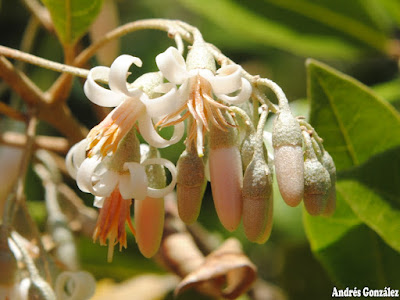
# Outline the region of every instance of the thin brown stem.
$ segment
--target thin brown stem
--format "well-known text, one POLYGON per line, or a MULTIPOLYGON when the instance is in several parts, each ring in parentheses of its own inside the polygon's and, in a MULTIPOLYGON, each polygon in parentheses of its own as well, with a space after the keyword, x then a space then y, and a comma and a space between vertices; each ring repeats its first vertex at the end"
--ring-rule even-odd
MULTIPOLYGON (((45 136, 36 136, 34 140, 33 147, 34 150, 39 149, 43 149, 56 152, 62 154, 66 154, 69 148, 69 144, 67 140, 61 137, 45 136)), ((0 143, 5 145, 17 147, 22 148, 26 148, 27 139, 25 135, 20 133, 12 132, 5 132, 0 135, 0 143)))
POLYGON ((0 113, 18 121, 26 122, 27 120, 27 119, 26 115, 23 114, 11 107, 2 102, 0 102, 0 113))
POLYGON ((51 70, 58 72, 67 73, 79 77, 86 78, 89 72, 88 70, 75 67, 55 62, 30 54, 14 49, 3 46, 0 45, 0 55, 12 58, 35 65, 51 70))

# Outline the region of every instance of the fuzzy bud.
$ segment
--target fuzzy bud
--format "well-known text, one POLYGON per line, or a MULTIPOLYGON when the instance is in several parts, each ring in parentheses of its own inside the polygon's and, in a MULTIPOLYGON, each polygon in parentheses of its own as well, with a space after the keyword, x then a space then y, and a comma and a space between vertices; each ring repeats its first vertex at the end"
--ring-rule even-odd
POLYGON ((127 162, 140 162, 140 143, 137 137, 135 128, 132 128, 125 136, 120 142, 116 151, 114 155, 112 155, 111 159, 108 163, 108 167, 112 170, 117 172, 121 172, 124 168, 124 164, 127 162))
POLYGON ((212 54, 208 49, 206 44, 205 44, 204 40, 200 39, 196 39, 192 46, 187 55, 186 61, 187 69, 188 71, 196 69, 206 69, 212 71, 214 74, 216 71, 216 67, 215 60, 212 54))
POLYGON ((334 162, 332 158, 329 153, 325 150, 322 156, 321 161, 322 164, 328 172, 330 176, 331 184, 331 185, 328 192, 326 208, 325 209, 322 213, 322 215, 327 216, 329 216, 333 214, 335 210, 336 206, 336 170, 334 162))
POLYGON ((273 129, 272 138, 274 150, 274 161, 277 180, 280 192, 286 204, 293 207, 297 206, 302 200, 304 189, 304 166, 302 144, 302 138, 300 126, 289 110, 284 110, 280 112, 275 120, 273 129))
POLYGON ((142 89, 144 93, 145 93, 151 98, 156 94, 154 90, 163 83, 163 76, 161 72, 150 72, 142 75, 136 79, 133 83, 133 87, 142 89))
MULTIPOLYGON (((149 258, 155 255, 160 246, 163 231, 164 221, 164 198, 153 198, 148 196, 142 200, 136 200, 134 204, 134 211, 136 231, 136 240, 140 251, 145 257, 149 258)), ((150 187, 155 188, 163 188, 166 184, 166 178, 164 168, 160 165, 146 165, 146 173, 150 187)), ((149 150, 141 151, 142 156, 141 160, 143 161, 149 158, 155 158, 159 157, 158 151, 154 148, 150 148, 149 150)), ((146 145, 141 145, 141 150, 148 147, 146 145)))
POLYGON ((266 162, 263 156, 260 152, 256 152, 252 160, 246 169, 243 180, 243 188, 242 192, 243 198, 243 224, 246 236, 251 242, 263 243, 267 240, 270 234, 272 226, 273 197, 272 188, 272 175, 266 162))
POLYGON ((193 148, 194 152, 187 148, 181 155, 177 163, 177 191, 178 211, 180 217, 184 223, 189 224, 195 222, 200 212, 201 204, 206 185, 206 179, 203 159, 197 155, 197 151, 193 148))
POLYGON ((331 181, 330 176, 327 170, 321 163, 317 158, 312 145, 310 137, 307 133, 303 133, 306 147, 305 153, 304 172, 304 201, 305 207, 307 211, 310 215, 320 215, 325 210, 327 203, 328 192, 331 186, 331 181))
POLYGON ((236 128, 228 128, 227 131, 223 131, 215 126, 211 126, 210 131, 210 143, 209 164, 212 193, 215 206, 219 219, 225 228, 230 231, 234 230, 239 226, 242 214, 242 197, 241 193, 242 189, 243 177, 242 164, 239 150, 237 146, 237 132, 236 128))

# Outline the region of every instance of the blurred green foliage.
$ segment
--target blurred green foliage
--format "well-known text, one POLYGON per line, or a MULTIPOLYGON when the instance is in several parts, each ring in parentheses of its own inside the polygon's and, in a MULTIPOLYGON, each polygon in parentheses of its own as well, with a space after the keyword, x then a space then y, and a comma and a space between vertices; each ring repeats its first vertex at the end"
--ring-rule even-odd
MULTIPOLYGON (((400 86, 397 61, 392 57, 399 54, 394 42, 400 32, 400 2, 396 0, 249 0, 245 1, 237 0, 117 0, 121 24, 143 18, 181 19, 199 28, 207 41, 213 43, 250 73, 271 78, 282 87, 290 100, 308 97, 311 101, 311 123, 325 140, 326 149, 331 152, 339 171, 337 213, 331 218, 304 217, 309 241, 305 235, 302 223, 302 207, 290 208, 283 206, 275 185, 275 219, 271 239, 264 245, 255 245, 246 241, 242 228, 233 234, 243 242, 246 252, 258 267, 261 277, 282 287, 291 299, 330 299, 333 285, 383 287, 400 288, 398 272, 400 264, 399 253, 399 207, 399 121, 398 112, 385 101, 390 101, 397 110, 400 106, 400 86), (317 62, 308 65, 308 96, 305 63, 307 57, 317 58, 347 74, 374 88, 380 98, 359 83, 317 62), (331 277, 327 276, 325 271, 310 252, 310 246, 331 277), (355 145, 352 154, 347 152, 350 144, 355 145), (343 129, 352 132, 345 137, 343 129)), ((132 237, 128 241, 129 248, 122 253, 116 253, 113 264, 106 264, 106 250, 82 238, 79 243, 83 267, 93 272, 98 278, 109 277, 120 280, 145 272, 163 272, 156 265, 139 255, 132 237)), ((139 56, 144 62, 142 72, 153 71, 155 67, 154 57, 173 43, 161 32, 145 31, 131 34, 122 38, 121 52, 139 56)), ((29 19, 29 13, 20 1, 3 0, 0 7, 1 45, 20 48, 22 38, 29 19)), ((56 30, 62 42, 68 44, 75 42, 87 29, 97 12, 101 1, 93 1, 93 10, 83 10, 84 17, 75 20, 53 5, 60 1, 45 0, 57 24, 56 30)), ((95 125, 98 121, 82 90, 82 82, 75 80, 69 104, 74 114, 88 127, 95 125)), ((39 29, 30 52, 55 61, 63 62, 62 48, 55 37, 39 29)), ((231 235, 222 228, 214 210, 210 191, 207 190, 199 221, 208 230, 226 237, 231 235)), ((39 201, 32 206, 35 218, 44 224, 45 218, 39 202, 44 196, 32 171, 27 179, 28 201, 39 201)), ((28 65, 27 74, 42 88, 48 88, 56 77, 55 73, 28 65)), ((182 144, 163 150, 163 155, 175 162, 182 149, 182 144)), ((77 13, 89 2, 64 1, 74 3, 77 13)), ((89 39, 84 35, 82 44, 87 46, 89 39)), ((43 126, 41 130, 49 135, 49 128, 43 126)))

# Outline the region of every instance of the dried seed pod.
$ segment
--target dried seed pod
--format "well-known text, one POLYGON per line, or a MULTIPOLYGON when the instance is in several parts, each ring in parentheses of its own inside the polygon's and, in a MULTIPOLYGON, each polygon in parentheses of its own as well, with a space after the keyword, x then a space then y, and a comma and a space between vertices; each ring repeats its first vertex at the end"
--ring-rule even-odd
POLYGON ((183 222, 187 224, 190 224, 196 221, 200 212, 201 205, 206 185, 206 179, 203 159, 197 155, 196 147, 188 147, 181 155, 177 163, 177 198, 179 215, 183 222))
POLYGON ((326 207, 322 213, 322 215, 327 216, 329 216, 333 214, 335 210, 336 206, 336 170, 334 162, 332 158, 329 153, 325 150, 322 156, 321 161, 322 164, 328 172, 330 176, 331 181, 331 185, 328 192, 327 201, 326 207))
POLYGON ((225 228, 230 231, 234 230, 239 226, 242 214, 242 189, 243 177, 242 164, 239 150, 237 144, 237 129, 231 127, 224 131, 213 125, 210 127, 210 143, 209 164, 212 193, 215 206, 219 219, 225 228))
POLYGON ((293 207, 297 206, 302 200, 304 189, 304 166, 301 129, 297 121, 293 116, 288 108, 281 111, 274 122, 272 137, 274 150, 274 160, 276 176, 280 192, 286 204, 293 207))
POLYGON ((267 240, 270 234, 272 226, 272 210, 273 206, 272 179, 272 175, 267 164, 264 159, 264 156, 257 151, 246 170, 243 180, 243 188, 242 192, 243 198, 243 224, 246 236, 251 242, 263 243, 267 240))
MULTIPOLYGON (((163 231, 164 221, 164 198, 153 198, 148 196, 142 200, 136 200, 134 204, 134 212, 136 232, 136 240, 140 251, 145 257, 149 258, 155 255, 160 246, 163 231)), ((166 183, 165 169, 160 165, 146 165, 146 173, 150 187, 159 189, 165 187, 166 183)), ((148 148, 148 145, 140 145, 141 151, 141 162, 149 158, 155 158, 159 157, 158 151, 152 147, 148 148)))
POLYGON ((327 203, 328 192, 331 186, 331 181, 330 176, 327 170, 321 163, 317 158, 317 157, 312 146, 311 139, 308 133, 304 132, 303 133, 306 148, 305 152, 304 173, 304 201, 305 207, 307 211, 310 215, 319 215, 325 210, 327 203))

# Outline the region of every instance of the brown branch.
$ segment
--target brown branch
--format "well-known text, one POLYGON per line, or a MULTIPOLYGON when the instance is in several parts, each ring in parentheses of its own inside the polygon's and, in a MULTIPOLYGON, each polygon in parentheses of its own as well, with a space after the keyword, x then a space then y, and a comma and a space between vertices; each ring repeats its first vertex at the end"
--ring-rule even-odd
POLYGON ((11 107, 2 102, 0 102, 0 114, 6 115, 7 116, 11 118, 19 121, 26 122, 27 120, 27 119, 26 115, 23 114, 11 107))
POLYGON ((16 69, 4 56, 0 56, 0 76, 27 104, 32 105, 44 102, 46 98, 42 91, 22 72, 16 69))
MULTIPOLYGON (((39 149, 43 149, 63 154, 66 154, 69 148, 69 144, 67 140, 61 137, 43 136, 36 136, 34 140, 33 145, 34 150, 39 149)), ((10 146, 18 147, 21 148, 25 148, 27 139, 24 134, 13 132, 6 132, 0 135, 0 143, 10 146)))

